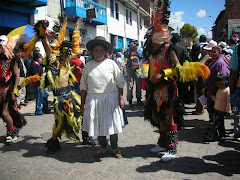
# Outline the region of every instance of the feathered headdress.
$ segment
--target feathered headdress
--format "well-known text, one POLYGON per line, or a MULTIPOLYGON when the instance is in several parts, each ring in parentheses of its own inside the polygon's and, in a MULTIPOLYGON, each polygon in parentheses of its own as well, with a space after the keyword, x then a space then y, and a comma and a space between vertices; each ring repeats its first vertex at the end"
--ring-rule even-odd
POLYGON ((15 48, 15 50, 19 48, 20 44, 22 44, 27 37, 28 36, 21 34, 23 35, 18 35, 8 38, 6 37, 8 36, 2 35, 0 36, 0 40, 2 47, 4 55, 9 59, 10 58, 14 57, 13 49, 14 50, 15 48))
POLYGON ((157 44, 161 44, 171 39, 171 36, 168 35, 168 25, 169 21, 168 19, 170 15, 170 11, 168 10, 170 5, 170 4, 169 0, 155 0, 154 3, 152 12, 151 23, 154 29, 153 32, 152 42, 157 44))
POLYGON ((82 43, 82 39, 80 35, 80 30, 82 26, 83 28, 83 18, 79 18, 76 24, 75 23, 75 28, 73 32, 72 38, 73 40, 72 55, 74 57, 75 57, 79 54, 83 52, 82 51, 80 48, 80 44, 82 43))
POLYGON ((51 48, 53 53, 58 54, 61 52, 59 50, 61 46, 65 36, 67 24, 67 17, 65 13, 63 12, 62 14, 58 16, 59 21, 55 21, 55 25, 53 27, 53 31, 47 36, 50 43, 51 48))

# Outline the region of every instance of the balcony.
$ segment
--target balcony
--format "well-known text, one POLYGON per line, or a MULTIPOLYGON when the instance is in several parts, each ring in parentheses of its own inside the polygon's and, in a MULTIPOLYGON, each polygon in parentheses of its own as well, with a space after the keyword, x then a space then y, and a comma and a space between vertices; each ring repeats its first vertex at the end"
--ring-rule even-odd
POLYGON ((37 12, 36 7, 47 6, 47 4, 48 0, 7 0, 3 1, 5 0, 1 1, 0 9, 3 9, 17 12, 27 14, 37 14, 37 12))
POLYGON ((105 7, 90 0, 64 0, 64 10, 69 19, 73 19, 73 20, 78 18, 81 17, 85 18, 86 22, 88 22, 93 25, 102 25, 107 24, 107 12, 106 7, 105 7), (86 13, 87 9, 92 9, 95 8, 97 17, 88 21, 87 19, 87 15, 86 13))

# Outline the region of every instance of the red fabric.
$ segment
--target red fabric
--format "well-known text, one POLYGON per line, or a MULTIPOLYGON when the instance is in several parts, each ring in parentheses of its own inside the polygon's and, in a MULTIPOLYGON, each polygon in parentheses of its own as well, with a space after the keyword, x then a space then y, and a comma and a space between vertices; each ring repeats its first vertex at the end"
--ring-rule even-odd
POLYGON ((15 128, 13 126, 12 128, 8 128, 8 130, 14 130, 15 128))
POLYGON ((161 132, 159 133, 161 137, 164 137, 165 135, 165 133, 163 132, 161 132))
MULTIPOLYGON (((32 85, 39 86, 40 86, 40 81, 36 81, 38 82, 33 82, 32 85)), ((36 66, 40 66, 40 64, 34 61, 33 60, 33 64, 38 65, 36 66)), ((39 67, 39 71, 38 73, 41 77, 41 71, 39 67)))
MULTIPOLYGON (((71 58, 69 61, 70 65, 73 66, 77 65, 79 67, 83 69, 84 67, 84 63, 78 58, 71 58)), ((79 72, 81 71, 76 70, 75 72, 73 69, 73 74, 74 74, 79 84, 81 79, 82 73, 79 72)))
POLYGON ((164 127, 166 131, 178 130, 177 129, 177 125, 175 124, 173 125, 165 125, 165 127, 164 127))

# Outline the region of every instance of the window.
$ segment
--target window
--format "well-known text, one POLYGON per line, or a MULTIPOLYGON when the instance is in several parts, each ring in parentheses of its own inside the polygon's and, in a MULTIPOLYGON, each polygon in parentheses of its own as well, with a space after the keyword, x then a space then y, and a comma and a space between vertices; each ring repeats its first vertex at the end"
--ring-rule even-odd
POLYGON ((132 12, 130 10, 129 15, 129 19, 130 23, 128 24, 132 25, 132 12))
POLYGON ((110 4, 111 16, 112 17, 114 18, 114 1, 112 0, 110 0, 110 4))
POLYGON ((119 20, 119 8, 118 3, 115 3, 115 14, 116 14, 115 18, 119 20))
POLYGON ((129 24, 128 11, 128 9, 126 9, 126 24, 129 24))
POLYGON ((114 47, 116 44, 116 35, 111 34, 111 43, 114 47))

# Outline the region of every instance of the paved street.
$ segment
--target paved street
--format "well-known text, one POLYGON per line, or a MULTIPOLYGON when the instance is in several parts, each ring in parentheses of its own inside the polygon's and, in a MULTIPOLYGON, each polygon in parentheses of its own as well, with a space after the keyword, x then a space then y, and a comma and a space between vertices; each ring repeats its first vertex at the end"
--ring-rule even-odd
MULTIPOLYGON (((129 124, 125 128, 123 132, 119 136, 119 144, 123 155, 123 159, 115 159, 111 153, 100 161, 95 159, 95 152, 99 150, 99 146, 93 147, 82 145, 79 143, 69 141, 65 137, 61 139, 61 150, 55 154, 51 155, 45 154, 44 150, 45 142, 51 135, 51 130, 54 120, 53 113, 46 115, 38 116, 34 116, 35 102, 33 101, 19 111, 24 114, 28 124, 20 131, 21 135, 15 143, 11 145, 4 145, 5 131, 5 124, 1 123, 0 130, 0 180, 50 180, 95 179, 93 180, 104 179, 118 180, 125 179, 156 179, 165 180, 190 179, 203 180, 240 179, 240 142, 230 137, 223 143, 217 142, 203 143, 203 137, 207 131, 208 126, 207 117, 207 113, 201 116, 191 115, 193 110, 194 104, 187 105, 186 110, 188 115, 185 116, 185 128, 179 132, 179 140, 178 153, 175 159, 170 162, 159 162, 160 154, 153 154, 149 150, 157 142, 158 136, 157 130, 152 127, 149 122, 144 121, 143 116, 143 107, 134 106, 131 110, 126 106, 129 124)), ((227 132, 230 134, 232 127, 232 118, 225 121, 227 132)), ((51 101, 53 96, 49 96, 49 106, 53 108, 51 101)))

